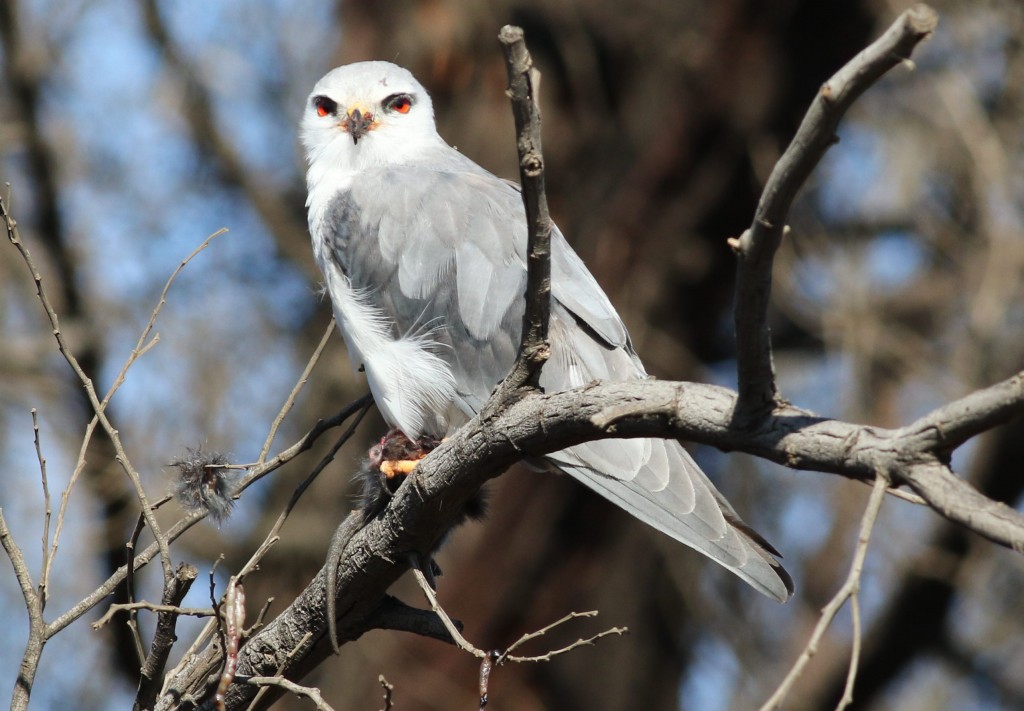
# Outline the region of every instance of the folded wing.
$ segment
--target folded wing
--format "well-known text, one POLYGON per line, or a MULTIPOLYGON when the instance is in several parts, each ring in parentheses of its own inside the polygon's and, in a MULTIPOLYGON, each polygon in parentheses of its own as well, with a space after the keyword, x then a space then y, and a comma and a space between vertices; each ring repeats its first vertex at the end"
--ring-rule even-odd
MULTIPOLYGON (((440 436, 478 412, 497 382, 506 375, 516 355, 522 324, 526 239, 524 211, 518 190, 454 152, 428 166, 388 168, 362 172, 357 183, 336 198, 326 222, 333 234, 326 241, 333 260, 341 266, 352 286, 392 324, 394 338, 429 338, 438 357, 449 363, 457 394, 450 410, 434 424, 440 436)), ((769 544, 744 524, 679 443, 670 440, 636 439, 592 442, 556 452, 546 460, 649 525, 711 557, 768 596, 785 601, 793 585, 769 544)), ((550 328, 552 355, 541 374, 541 385, 548 391, 566 390, 597 380, 629 381, 647 377, 618 315, 595 280, 556 228, 552 236, 552 310, 550 328)))

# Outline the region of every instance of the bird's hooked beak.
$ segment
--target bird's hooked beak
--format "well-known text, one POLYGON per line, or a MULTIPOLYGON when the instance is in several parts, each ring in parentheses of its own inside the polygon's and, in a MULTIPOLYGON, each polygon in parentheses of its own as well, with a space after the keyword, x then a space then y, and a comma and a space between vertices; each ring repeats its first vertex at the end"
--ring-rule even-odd
POLYGON ((371 112, 362 110, 357 106, 350 109, 342 121, 341 125, 350 135, 354 144, 358 144, 359 139, 364 136, 378 125, 371 112))

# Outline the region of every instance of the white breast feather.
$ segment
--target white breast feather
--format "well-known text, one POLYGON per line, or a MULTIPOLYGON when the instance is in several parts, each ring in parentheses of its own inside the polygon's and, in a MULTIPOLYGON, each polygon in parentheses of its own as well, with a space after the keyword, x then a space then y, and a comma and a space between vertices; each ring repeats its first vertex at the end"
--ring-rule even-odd
POLYGON ((339 327, 345 339, 354 369, 364 367, 372 394, 386 421, 414 440, 418 439, 428 424, 442 418, 456 395, 456 383, 450 367, 436 352, 442 346, 430 338, 430 333, 393 338, 386 316, 369 302, 368 295, 352 289, 349 281, 331 260, 321 260, 321 266, 339 327))

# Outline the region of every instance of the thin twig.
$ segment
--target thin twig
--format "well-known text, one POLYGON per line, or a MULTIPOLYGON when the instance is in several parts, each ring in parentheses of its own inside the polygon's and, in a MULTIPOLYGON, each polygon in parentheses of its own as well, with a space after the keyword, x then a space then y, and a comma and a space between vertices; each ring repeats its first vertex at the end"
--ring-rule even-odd
MULTIPOLYGON (((825 607, 803 651, 771 697, 760 707, 760 711, 772 711, 780 707, 785 698, 816 652, 822 638, 841 608, 849 598, 856 600, 859 591, 864 562, 873 528, 890 482, 890 475, 879 471, 863 515, 856 548, 848 575, 843 585, 825 607)), ((852 681, 855 677, 860 648, 859 607, 854 620, 854 643, 847 683, 847 693, 852 693, 852 681)))
POLYGON ((136 344, 118 373, 103 399, 100 407, 104 411, 112 397, 124 382, 128 371, 137 360, 157 343, 160 335, 155 335, 152 340, 147 341, 158 317, 166 303, 169 290, 180 273, 194 258, 208 247, 213 239, 228 232, 227 228, 221 228, 210 235, 186 257, 180 261, 165 283, 157 303, 150 313, 149 319, 138 337, 136 344))
MULTIPOLYGON (((916 494, 891 487, 890 488, 887 493, 890 496, 920 506, 928 506, 927 501, 922 497, 916 494)), ((860 483, 868 483, 863 481, 860 483)))
POLYGON ((590 618, 597 617, 599 612, 595 610, 590 611, 578 612, 571 612, 561 618, 538 630, 523 635, 506 650, 502 657, 505 658, 519 647, 534 639, 542 636, 553 629, 574 619, 581 618, 590 618))
POLYGON ((48 579, 50 569, 56 557, 64 524, 66 512, 70 503, 70 499, 75 487, 86 467, 86 454, 94 432, 99 423, 98 417, 94 415, 86 426, 79 449, 77 460, 67 484, 63 489, 56 519, 51 547, 46 559, 46 573, 48 579))
POLYGON ((182 607, 172 604, 159 604, 142 600, 129 603, 122 603, 112 604, 106 613, 98 620, 90 625, 93 629, 97 630, 110 623, 112 619, 118 612, 126 610, 146 610, 159 613, 172 613, 179 616, 185 616, 201 618, 214 616, 217 612, 212 608, 190 608, 182 607))
POLYGON ((302 686, 283 677, 275 676, 276 677, 259 676, 246 678, 245 683, 261 687, 279 687, 297 696, 307 698, 313 702, 319 711, 334 711, 333 707, 324 700, 318 688, 302 686))
POLYGON ((366 402, 346 429, 306 477, 296 488, 262 543, 239 572, 239 576, 244 576, 256 567, 278 538, 279 533, 295 506, 303 494, 323 470, 334 458, 343 445, 350 439, 369 410, 372 402, 366 402))
POLYGON ((33 407, 31 412, 33 427, 35 450, 40 471, 42 489, 44 501, 44 510, 42 540, 42 566, 38 588, 41 609, 45 610, 45 606, 48 598, 49 576, 52 560, 48 554, 48 543, 52 511, 46 464, 46 460, 42 452, 37 410, 33 407))
POLYGON ((853 636, 850 661, 848 666, 843 695, 835 711, 841 711, 849 706, 853 699, 853 690, 856 680, 862 646, 862 624, 860 611, 859 594, 855 591, 851 596, 851 604, 853 636))
POLYGON ((518 656, 510 654, 517 648, 534 639, 544 635, 553 629, 574 619, 595 617, 599 614, 596 610, 585 612, 571 612, 556 621, 537 631, 525 634, 497 658, 496 664, 501 665, 507 661, 518 662, 532 662, 549 661, 554 657, 568 652, 582 646, 590 646, 603 637, 611 635, 623 635, 629 632, 627 627, 618 628, 613 627, 585 639, 579 639, 565 647, 535 656, 518 656))
POLYGON ((458 628, 440 605, 433 589, 419 566, 413 565, 412 571, 417 582, 432 610, 441 620, 456 646, 477 658, 483 659, 487 657, 488 653, 476 647, 462 636, 458 628))
POLYGON ((293 406, 299 394, 306 383, 313 369, 318 362, 335 328, 335 322, 332 317, 321 340, 306 365, 299 379, 273 421, 257 461, 258 465, 264 463, 281 424, 293 406))
POLYGON ((143 649, 143 643, 139 631, 135 611, 130 605, 134 601, 135 595, 134 570, 134 559, 137 544, 145 523, 144 516, 140 513, 132 533, 126 545, 126 574, 125 581, 126 595, 129 605, 128 625, 131 631, 140 664, 144 664, 145 656, 143 649))
POLYGON ((507 662, 526 663, 549 661, 554 657, 565 653, 582 646, 593 645, 597 640, 610 635, 622 635, 628 632, 628 628, 611 628, 586 639, 580 639, 565 647, 535 656, 517 656, 510 653, 531 640, 545 635, 553 629, 574 619, 594 617, 598 615, 598 611, 571 612, 552 623, 536 631, 524 634, 506 650, 498 652, 486 652, 476 647, 462 636, 455 624, 440 605, 433 589, 418 566, 413 566, 412 570, 419 586, 431 607, 432 611, 438 615, 457 646, 477 658, 484 659, 491 657, 495 666, 499 666, 507 662))
POLYGON ((266 475, 274 471, 311 448, 314 442, 325 432, 341 425, 350 417, 373 403, 372 396, 368 393, 358 399, 348 404, 337 414, 329 418, 318 421, 304 437, 294 444, 262 463, 256 463, 248 467, 248 473, 239 483, 238 492, 243 491, 266 475))
POLYGON ((584 646, 593 646, 596 642, 605 637, 613 635, 618 636, 624 635, 628 633, 628 627, 611 627, 587 638, 581 638, 563 648, 556 649, 540 655, 530 656, 523 656, 507 655, 506 661, 523 663, 549 661, 555 657, 569 652, 584 646))

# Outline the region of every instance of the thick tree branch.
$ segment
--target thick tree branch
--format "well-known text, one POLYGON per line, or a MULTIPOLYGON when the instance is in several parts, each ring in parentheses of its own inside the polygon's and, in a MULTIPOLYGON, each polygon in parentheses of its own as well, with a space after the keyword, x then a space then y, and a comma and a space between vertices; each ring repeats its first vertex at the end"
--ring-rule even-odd
POLYGON ((962 398, 937 409, 914 422, 906 428, 909 437, 912 433, 923 438, 922 446, 927 446, 937 453, 948 453, 972 437, 1005 423, 1021 414, 1021 400, 1024 395, 1024 373, 1020 373, 985 389, 975 391, 962 398))
MULTIPOLYGON (((397 492, 387 510, 351 536, 337 569, 338 640, 350 642, 369 629, 388 588, 407 568, 407 554, 433 551, 464 504, 486 482, 523 457, 537 457, 584 441, 617 437, 674 437, 711 445, 726 451, 744 451, 794 468, 817 470, 873 482, 877 471, 887 471, 906 482, 937 511, 998 543, 1019 550, 1024 549, 1024 515, 983 496, 948 470, 939 457, 947 442, 921 439, 918 428, 884 429, 823 418, 792 406, 779 407, 753 431, 737 429, 732 416, 738 396, 726 388, 705 384, 645 381, 595 384, 573 391, 525 396, 490 422, 477 417, 431 453, 397 492)), ((273 675, 279 667, 288 678, 298 678, 332 653, 325 639, 324 570, 285 612, 256 635, 240 652, 239 675, 273 675), (304 649, 288 652, 307 634, 312 636, 304 649)), ((989 420, 996 409, 1005 417, 1024 415, 1024 378, 1024 373, 927 415, 922 421, 938 418, 958 429, 989 420), (1005 393, 1017 383, 1013 406, 1008 406, 1005 393)), ((243 708, 253 691, 236 685, 228 696, 228 708, 243 708)), ((216 666, 209 658, 200 667, 216 666)))
POLYGON ((836 142, 835 131, 840 120, 853 102, 890 69, 906 61, 918 43, 930 36, 937 24, 937 17, 932 8, 919 4, 904 12, 883 36, 851 60, 822 86, 789 146, 774 168, 764 189, 751 226, 740 238, 729 241, 738 257, 735 303, 738 385, 740 400, 737 416, 743 421, 771 410, 779 399, 775 379, 767 315, 772 283, 772 266, 775 253, 781 242, 790 208, 797 193, 828 148, 836 142))
POLYGON ((533 397, 516 404, 495 424, 517 449, 532 457, 595 438, 668 436, 714 446, 725 451, 742 451, 797 469, 821 471, 869 481, 884 468, 909 485, 937 512, 996 542, 1017 550, 1024 549, 1024 516, 1005 505, 986 498, 953 474, 944 462, 948 458, 949 441, 938 437, 921 437, 921 423, 940 421, 956 432, 1024 415, 1024 373, 935 410, 908 427, 896 429, 877 428, 824 418, 792 406, 779 407, 753 431, 736 428, 731 415, 738 403, 736 394, 724 388, 703 384, 659 382, 600 384, 574 391, 533 397))
MULTIPOLYGON (((439 616, 431 610, 426 610, 410 606, 398 599, 387 594, 377 609, 371 616, 369 621, 371 629, 378 629, 409 632, 418 635, 432 638, 447 643, 454 643, 451 634, 439 616)), ((457 629, 462 625, 456 621, 453 621, 457 629)))

